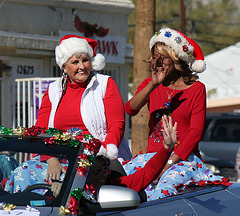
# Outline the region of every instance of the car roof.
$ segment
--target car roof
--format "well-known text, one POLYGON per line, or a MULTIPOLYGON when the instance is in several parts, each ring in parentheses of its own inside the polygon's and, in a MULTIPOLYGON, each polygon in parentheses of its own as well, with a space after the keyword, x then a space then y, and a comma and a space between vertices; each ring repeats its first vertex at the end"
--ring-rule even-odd
POLYGON ((240 119, 240 113, 207 113, 206 118, 207 119, 240 119))

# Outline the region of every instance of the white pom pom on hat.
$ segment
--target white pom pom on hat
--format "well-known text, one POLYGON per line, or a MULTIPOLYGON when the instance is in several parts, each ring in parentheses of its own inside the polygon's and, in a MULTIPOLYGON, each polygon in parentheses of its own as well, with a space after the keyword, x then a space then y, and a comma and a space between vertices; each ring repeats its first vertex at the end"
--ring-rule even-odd
POLYGON ((94 70, 98 71, 103 69, 104 68, 106 64, 105 61, 105 57, 101 54, 96 54, 96 56, 92 58, 92 62, 91 62, 93 70, 94 70))
POLYGON ((157 42, 161 42, 172 48, 178 57, 190 65, 190 69, 194 72, 200 73, 204 71, 206 68, 206 62, 205 64, 203 53, 200 47, 195 41, 190 38, 189 38, 179 31, 168 28, 163 28, 154 34, 150 40, 149 45, 150 51, 157 42))
POLYGON ((65 36, 61 38, 59 45, 55 48, 55 54, 56 62, 61 69, 62 69, 63 66, 73 54, 80 53, 87 53, 91 59, 92 66, 93 70, 97 71, 101 70, 105 67, 106 63, 105 61, 105 57, 101 54, 100 53, 96 54, 95 47, 97 46, 97 42, 91 38, 87 38, 76 35, 65 35, 65 36))

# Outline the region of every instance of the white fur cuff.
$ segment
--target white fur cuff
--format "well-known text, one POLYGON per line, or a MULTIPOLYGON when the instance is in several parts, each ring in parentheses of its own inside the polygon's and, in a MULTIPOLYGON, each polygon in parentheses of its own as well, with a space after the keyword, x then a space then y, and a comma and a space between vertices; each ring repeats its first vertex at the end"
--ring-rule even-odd
POLYGON ((97 156, 100 155, 106 156, 107 157, 111 160, 116 159, 118 155, 118 147, 117 149, 116 145, 112 144, 108 144, 107 147, 107 149, 105 149, 102 145, 100 148, 99 153, 98 151, 97 156))

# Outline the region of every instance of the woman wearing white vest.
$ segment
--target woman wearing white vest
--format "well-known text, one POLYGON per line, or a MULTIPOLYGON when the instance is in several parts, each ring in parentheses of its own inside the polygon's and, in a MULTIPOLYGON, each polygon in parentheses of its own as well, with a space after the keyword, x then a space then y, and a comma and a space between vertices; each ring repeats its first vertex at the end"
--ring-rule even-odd
MULTIPOLYGON (((97 42, 90 38, 85 38, 74 35, 66 35, 61 39, 59 45, 55 48, 56 62, 63 71, 63 77, 50 85, 49 89, 43 100, 42 105, 37 120, 36 126, 46 126, 49 128, 56 128, 59 130, 71 129, 73 127, 83 129, 86 133, 90 133, 96 138, 103 142, 99 154, 107 156, 111 159, 120 158, 126 160, 131 158, 131 153, 125 140, 124 147, 121 142, 124 134, 125 122, 124 105, 115 81, 111 77, 94 72, 102 70, 105 66, 105 57, 101 54, 96 54, 95 49, 97 42), (120 153, 117 152, 120 145, 120 153)), ((47 174, 54 178, 54 169, 47 174)))
MULTIPOLYGON (((90 38, 86 38, 74 35, 66 35, 61 39, 59 44, 55 50, 56 61, 58 65, 63 71, 63 76, 53 83, 51 83, 49 88, 44 95, 35 126, 50 128, 66 131, 67 129, 78 128, 82 130, 84 134, 91 134, 95 138, 100 140, 102 144, 98 154, 106 156, 110 159, 118 158, 121 161, 131 159, 132 156, 126 140, 124 138, 125 118, 124 105, 119 91, 115 81, 111 77, 97 73, 105 67, 105 56, 96 53, 94 49, 97 45, 96 41, 90 38)), ((47 162, 47 170, 45 179, 50 181, 55 180, 59 180, 61 174, 66 172, 63 165, 54 157, 46 156, 42 155, 39 162, 47 162)), ((11 192, 17 192, 14 190, 25 189, 21 182, 18 186, 14 180, 14 188, 8 190, 11 192)))

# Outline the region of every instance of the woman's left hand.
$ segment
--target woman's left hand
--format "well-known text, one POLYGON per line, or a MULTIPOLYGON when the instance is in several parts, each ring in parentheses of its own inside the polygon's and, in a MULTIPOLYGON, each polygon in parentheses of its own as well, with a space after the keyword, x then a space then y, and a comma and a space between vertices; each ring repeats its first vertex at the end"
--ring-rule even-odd
POLYGON ((62 172, 65 173, 66 173, 66 171, 56 157, 53 157, 47 160, 48 166, 46 177, 46 181, 50 180, 49 181, 50 185, 52 182, 52 180, 60 180, 60 176, 62 172))
POLYGON ((177 123, 176 121, 173 127, 173 121, 171 116, 170 115, 168 120, 168 117, 165 115, 164 114, 162 118, 163 126, 163 136, 165 144, 165 148, 169 149, 173 149, 177 139, 177 123))

